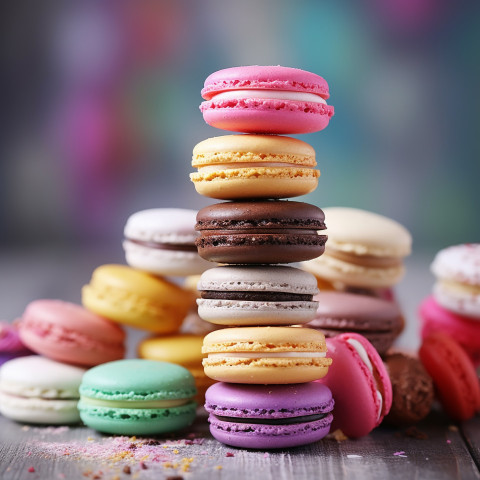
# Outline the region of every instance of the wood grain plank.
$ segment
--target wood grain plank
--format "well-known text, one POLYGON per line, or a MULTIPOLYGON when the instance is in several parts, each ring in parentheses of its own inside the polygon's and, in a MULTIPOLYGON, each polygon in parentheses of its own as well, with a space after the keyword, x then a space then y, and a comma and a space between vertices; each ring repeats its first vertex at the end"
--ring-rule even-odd
POLYGON ((480 470, 480 416, 477 416, 467 422, 463 422, 460 427, 463 437, 476 464, 480 470))
MULTIPOLYGON (((62 430, 34 427, 26 428, 0 417, 0 478, 8 480, 73 479, 94 479, 96 474, 100 480, 115 479, 156 480, 176 475, 203 480, 222 480, 259 479, 264 480, 309 479, 366 479, 373 480, 401 478, 429 480, 458 479, 480 479, 480 475, 459 429, 453 428, 441 413, 434 413, 418 427, 429 437, 425 439, 410 438, 398 430, 381 427, 362 439, 338 442, 332 437, 308 446, 276 451, 258 451, 238 449, 220 444, 208 435, 205 416, 201 415, 191 430, 197 437, 206 436, 202 445, 193 444, 178 446, 165 444, 165 438, 157 448, 168 459, 164 462, 153 462, 146 460, 147 470, 142 470, 139 462, 126 459, 119 461, 89 458, 85 456, 51 455, 51 445, 88 445, 94 442, 112 442, 113 438, 99 434, 85 427, 70 428, 62 430), (191 459, 190 472, 182 472, 183 458, 191 459), (125 464, 131 467, 131 476, 123 472, 125 464), (33 466, 36 472, 29 472, 28 468, 33 466)), ((464 431, 472 431, 478 440, 478 418, 461 426, 464 431)), ((185 438, 185 433, 171 438, 185 438)))

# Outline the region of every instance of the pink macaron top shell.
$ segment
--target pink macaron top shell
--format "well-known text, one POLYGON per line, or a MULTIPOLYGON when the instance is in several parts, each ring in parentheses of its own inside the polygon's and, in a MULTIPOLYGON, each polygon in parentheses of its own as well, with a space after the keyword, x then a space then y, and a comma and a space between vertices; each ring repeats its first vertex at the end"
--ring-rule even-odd
POLYGON ((20 336, 24 344, 35 352, 61 362, 90 366, 123 358, 125 350, 124 344, 125 334, 121 327, 106 319, 88 311, 78 305, 58 300, 35 300, 28 305, 19 323, 20 336))
POLYGON ((444 308, 437 302, 433 296, 428 296, 421 304, 419 308, 419 312, 421 319, 421 336, 424 339, 434 332, 440 331, 446 333, 458 342, 464 349, 471 359, 475 366, 480 366, 480 322, 453 312, 444 308))
POLYGON ((319 75, 299 69, 289 67, 277 66, 258 66, 254 65, 228 68, 215 72, 206 78, 201 94, 205 100, 209 100, 215 95, 224 91, 239 89, 261 89, 291 91, 310 93, 316 94, 325 99, 329 99, 329 90, 327 82, 319 75))
POLYGON ((327 338, 328 356, 332 358, 333 362, 327 375, 319 381, 329 387, 335 400, 334 415, 332 430, 341 429, 344 434, 353 438, 364 436, 381 423, 384 417, 390 410, 392 402, 392 388, 388 373, 379 355, 372 345, 361 335, 353 333, 344 333, 332 338, 327 338), (373 368, 372 372, 354 346, 348 342, 350 340, 358 342, 366 352, 373 368), (382 401, 378 398, 377 389, 382 395, 382 401))

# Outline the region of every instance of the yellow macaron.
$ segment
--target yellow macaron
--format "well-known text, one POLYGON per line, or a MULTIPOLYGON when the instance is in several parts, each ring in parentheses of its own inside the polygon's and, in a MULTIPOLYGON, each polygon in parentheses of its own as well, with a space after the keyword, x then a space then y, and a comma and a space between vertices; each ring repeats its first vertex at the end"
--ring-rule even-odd
POLYGON ((162 278, 122 265, 104 265, 97 268, 93 273, 90 283, 82 288, 82 302, 85 308, 102 316, 122 324, 157 333, 165 334, 177 332, 183 320, 194 301, 193 294, 162 278))
POLYGON ((228 328, 215 331, 207 335, 204 339, 202 351, 209 356, 203 360, 206 375, 218 381, 234 383, 261 384, 282 384, 303 383, 319 379, 325 376, 332 361, 326 357, 327 348, 324 336, 321 332, 307 328, 283 327, 272 327, 254 327, 228 328))
POLYGON ((275 198, 288 198, 308 194, 316 188, 320 172, 316 169, 315 150, 308 144, 295 138, 273 135, 229 135, 207 139, 196 145, 193 151, 192 166, 199 170, 189 175, 198 193, 208 197, 220 199, 275 198))
POLYGON ((203 336, 183 334, 185 335, 174 335, 162 337, 153 337, 143 340, 138 347, 138 357, 146 359, 168 362, 178 364, 188 369, 194 378, 198 392, 197 400, 203 405, 205 392, 215 381, 206 376, 202 365, 202 361, 205 356, 202 352, 203 336))

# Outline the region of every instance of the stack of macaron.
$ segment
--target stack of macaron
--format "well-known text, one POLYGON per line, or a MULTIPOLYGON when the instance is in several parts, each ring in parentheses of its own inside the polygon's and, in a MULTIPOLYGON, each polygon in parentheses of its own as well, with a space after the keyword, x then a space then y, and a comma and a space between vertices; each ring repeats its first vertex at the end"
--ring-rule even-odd
POLYGON ((93 272, 90 283, 83 288, 82 301, 86 308, 115 322, 150 332, 154 336, 143 341, 138 348, 139 356, 146 359, 178 363, 189 369, 196 379, 198 391, 203 392, 212 383, 204 374, 201 364, 202 358, 201 347, 202 337, 194 338, 191 334, 186 337, 178 333, 185 318, 195 302, 195 296, 191 290, 184 288, 178 284, 175 277, 186 277, 199 274, 213 265, 198 255, 195 244, 198 234, 195 230, 196 210, 173 208, 156 208, 137 212, 130 216, 125 224, 123 247, 125 252, 127 265, 102 265, 93 272))
POLYGON ((422 324, 421 329, 421 334, 423 338, 436 331, 444 331, 462 346, 476 367, 480 366, 480 244, 462 244, 446 248, 438 252, 431 266, 431 270, 436 277, 432 295, 426 298, 422 303, 419 310, 422 324))
POLYGON ((314 329, 294 327, 314 319, 317 304, 312 297, 318 292, 316 278, 309 273, 285 264, 310 260, 323 254, 326 240, 323 210, 306 203, 282 200, 312 192, 318 183, 314 148, 301 140, 279 135, 315 132, 327 126, 334 109, 325 102, 329 98, 328 85, 322 77, 302 70, 277 66, 246 66, 217 71, 206 79, 202 95, 205 100, 200 108, 207 123, 218 128, 242 133, 211 138, 194 146, 192 166, 199 168, 191 177, 197 192, 208 197, 228 201, 208 206, 198 212, 196 229, 201 233, 196 243, 199 255, 206 260, 222 264, 203 273, 198 284, 201 297, 197 300, 199 316, 210 323, 231 327, 211 332, 204 338, 203 351, 207 356, 203 362, 206 374, 219 382, 207 389, 205 407, 209 413, 210 431, 215 438, 229 445, 250 448, 280 448, 306 444, 319 440, 328 433, 332 420, 333 398, 329 388, 315 381, 327 374, 332 359, 326 357, 326 344, 324 334, 314 329))
POLYGON ((30 302, 18 323, 20 339, 31 351, 38 354, 14 359, 7 362, 0 368, 0 411, 4 416, 18 421, 54 424, 74 423, 80 420, 77 408, 81 378, 86 368, 123 358, 125 350, 124 344, 125 333, 119 326, 104 318, 88 311, 78 305, 58 300, 43 299, 30 302))
POLYGON ((436 277, 432 295, 426 298, 419 307, 421 322, 421 334, 423 341, 419 354, 425 367, 433 379, 439 399, 445 411, 455 420, 467 420, 480 410, 480 387, 475 368, 480 366, 480 244, 461 244, 445 248, 438 252, 431 266, 431 270, 436 277))

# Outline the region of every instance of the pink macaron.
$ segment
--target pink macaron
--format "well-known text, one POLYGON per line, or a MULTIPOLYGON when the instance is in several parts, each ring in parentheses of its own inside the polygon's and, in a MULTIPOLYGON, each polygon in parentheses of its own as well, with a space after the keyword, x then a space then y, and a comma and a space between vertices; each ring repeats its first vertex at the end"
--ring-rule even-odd
POLYGON ((334 359, 327 375, 319 381, 329 387, 335 400, 334 417, 331 430, 340 429, 346 436, 354 438, 364 436, 381 423, 384 417, 390 410, 392 402, 392 387, 388 373, 379 355, 373 346, 361 335, 353 333, 344 333, 332 338, 327 338, 327 355, 334 359))
POLYGON ((124 343, 125 333, 119 326, 102 317, 88 311, 78 305, 58 300, 37 300, 30 303, 19 321, 20 337, 24 344, 32 350, 37 353, 61 362, 84 366, 93 366, 110 361, 122 359, 125 351, 124 343))
POLYGON ((447 334, 459 343, 476 366, 480 366, 480 321, 455 313, 441 306, 433 296, 429 296, 420 305, 419 312, 421 319, 421 335, 423 339, 435 332, 441 331, 447 334))
POLYGON ((208 125, 225 130, 248 133, 293 134, 309 133, 325 129, 334 113, 334 108, 325 102, 329 97, 328 84, 321 76, 295 68, 276 66, 244 66, 224 69, 211 74, 205 81, 202 96, 206 101, 199 106, 208 125))

